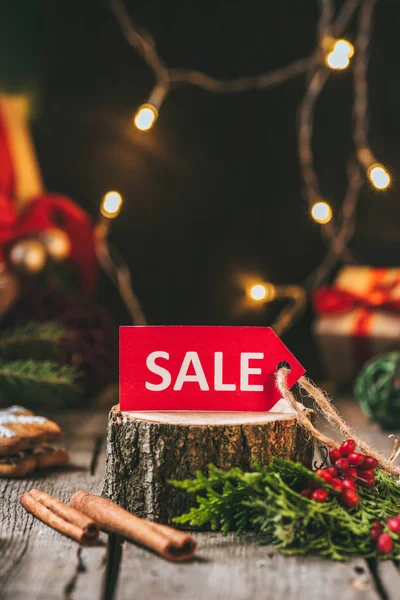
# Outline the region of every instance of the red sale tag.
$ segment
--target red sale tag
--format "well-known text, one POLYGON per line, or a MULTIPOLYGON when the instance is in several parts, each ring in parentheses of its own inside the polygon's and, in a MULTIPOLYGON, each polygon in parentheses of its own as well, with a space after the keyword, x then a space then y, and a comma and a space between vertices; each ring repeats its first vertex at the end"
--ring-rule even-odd
POLYGON ((280 395, 275 383, 275 375, 278 364, 287 362, 291 368, 287 383, 291 386, 306 372, 271 328, 258 327, 186 326, 122 326, 120 330, 120 409, 126 411, 188 410, 203 411, 268 411, 279 401, 280 395))

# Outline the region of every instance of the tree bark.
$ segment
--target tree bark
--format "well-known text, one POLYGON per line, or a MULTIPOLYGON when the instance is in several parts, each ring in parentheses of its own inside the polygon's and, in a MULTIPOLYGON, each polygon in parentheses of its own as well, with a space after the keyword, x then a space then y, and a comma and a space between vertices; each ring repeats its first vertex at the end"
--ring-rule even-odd
POLYGON ((225 470, 235 466, 251 471, 254 459, 264 466, 277 456, 301 462, 310 466, 313 453, 313 441, 305 437, 294 414, 285 405, 285 412, 252 413, 178 412, 136 413, 120 411, 118 405, 112 408, 109 417, 107 447, 107 458, 103 496, 111 499, 129 511, 141 517, 169 524, 172 518, 188 510, 195 500, 181 490, 175 489, 167 483, 169 479, 179 479, 192 478, 198 470, 205 472, 211 463, 225 470))

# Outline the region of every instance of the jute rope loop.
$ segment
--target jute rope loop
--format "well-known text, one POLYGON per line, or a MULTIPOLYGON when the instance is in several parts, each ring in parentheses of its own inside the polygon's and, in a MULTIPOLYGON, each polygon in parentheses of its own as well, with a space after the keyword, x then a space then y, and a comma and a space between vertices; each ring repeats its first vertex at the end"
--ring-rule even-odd
MULTIPOLYGON (((326 418, 332 428, 340 433, 343 437, 353 439, 361 450, 366 454, 372 456, 377 460, 380 467, 391 474, 399 476, 399 471, 393 464, 375 449, 359 438, 351 427, 344 421, 323 391, 318 388, 306 377, 302 376, 298 382, 299 387, 307 393, 307 395, 313 399, 315 409, 326 418)), ((334 441, 317 430, 310 421, 305 412, 299 405, 288 386, 287 379, 290 369, 284 367, 277 370, 276 377, 276 384, 282 396, 290 405, 297 415, 298 421, 305 431, 315 439, 327 446, 337 448, 340 444, 334 441)))

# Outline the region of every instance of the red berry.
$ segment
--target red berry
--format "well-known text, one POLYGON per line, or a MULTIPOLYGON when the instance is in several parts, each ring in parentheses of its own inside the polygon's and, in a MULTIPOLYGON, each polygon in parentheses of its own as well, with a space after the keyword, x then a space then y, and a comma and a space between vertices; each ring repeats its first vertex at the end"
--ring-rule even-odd
POLYGON ((361 470, 374 469, 378 466, 378 462, 374 457, 370 456, 365 456, 364 459, 363 463, 359 467, 361 470))
POLYGON ((317 477, 321 479, 327 483, 330 483, 332 480, 332 476, 327 470, 323 469, 318 469, 316 472, 317 477))
POLYGON ((375 520, 372 525, 374 527, 379 529, 380 528, 383 532, 383 527, 382 523, 378 520, 375 520))
POLYGON ((340 450, 336 448, 333 448, 329 450, 329 457, 332 464, 335 464, 336 461, 342 457, 340 450))
POLYGON ((365 459, 364 455, 361 454, 357 452, 353 452, 348 455, 348 459, 351 466, 360 467, 358 466, 362 465, 365 459))
POLYGON ((366 470, 360 471, 358 474, 359 477, 366 479, 374 478, 375 476, 375 471, 372 469, 368 469, 366 470))
POLYGON ((353 508, 357 506, 359 502, 359 497, 357 493, 357 492, 352 489, 344 489, 341 494, 341 499, 343 503, 346 507, 353 508))
POLYGON ((370 536, 373 540, 377 540, 377 539, 381 534, 383 532, 383 528, 382 524, 378 521, 374 521, 370 531, 370 536))
POLYGON ((326 470, 332 477, 336 477, 338 473, 336 468, 332 466, 327 468, 326 469, 326 470))
POLYGON ((363 487, 367 489, 370 489, 374 487, 375 483, 375 479, 363 479, 359 477, 357 481, 358 484, 363 487))
POLYGON ((384 554, 388 554, 392 551, 393 545, 393 541, 391 537, 388 533, 383 533, 378 537, 377 542, 377 549, 379 553, 384 554))
POLYGON ((351 467, 342 473, 342 475, 346 478, 350 478, 354 480, 356 480, 359 475, 356 469, 352 467, 351 467))
POLYGON ((343 481, 337 478, 333 478, 330 484, 333 488, 341 492, 343 489, 343 481))
POLYGON ((301 496, 309 498, 311 496, 312 490, 308 488, 307 488, 300 492, 300 494, 301 496))
POLYGON ((322 488, 316 488, 312 493, 311 497, 314 501, 319 502, 324 502, 326 501, 328 497, 328 491, 322 488))
POLYGON ((394 517, 395 518, 389 518, 386 523, 388 528, 393 532, 397 534, 399 534, 400 532, 400 521, 398 518, 394 517))
POLYGON ((350 439, 349 440, 345 440, 342 444, 339 449, 342 456, 345 457, 354 452, 356 448, 356 444, 354 440, 350 439))
POLYGON ((350 489, 356 491, 357 491, 357 488, 355 483, 352 479, 348 478, 347 478, 342 481, 342 485, 343 489, 350 489))
POLYGON ((336 461, 335 466, 339 471, 345 471, 350 468, 349 461, 345 458, 341 458, 336 461))

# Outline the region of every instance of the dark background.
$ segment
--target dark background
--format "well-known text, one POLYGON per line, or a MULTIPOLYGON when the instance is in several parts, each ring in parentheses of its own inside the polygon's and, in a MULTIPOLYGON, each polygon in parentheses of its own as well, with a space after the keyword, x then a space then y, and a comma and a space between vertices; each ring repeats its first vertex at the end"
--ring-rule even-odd
MULTIPOLYGON (((242 308, 246 284, 251 278, 282 283, 299 283, 322 260, 325 250, 318 225, 311 220, 302 193, 296 150, 296 111, 305 89, 305 77, 299 77, 274 90, 215 96, 196 88, 182 87, 168 97, 152 130, 143 134, 134 128, 132 118, 136 108, 147 100, 154 83, 153 75, 122 35, 107 2, 90 0, 64 2, 19 0, 1 3, 0 73, 4 87, 17 89, 22 81, 33 97, 33 132, 47 189, 70 195, 96 217, 102 195, 111 188, 120 191, 125 201, 121 215, 114 221, 111 238, 131 267, 134 286, 151 324, 269 324, 279 307, 242 308)), ((142 2, 126 0, 131 14, 154 35, 161 55, 170 66, 198 68, 222 79, 272 70, 314 51, 318 2, 252 0, 236 2, 152 1, 142 2)), ((399 65, 400 3, 394 0, 377 2, 369 72, 370 90, 370 141, 375 154, 391 171, 393 184, 388 193, 376 192, 365 184, 357 212, 357 231, 351 247, 362 264, 399 265, 400 223, 399 187, 400 81, 399 65)), ((332 74, 317 105, 314 148, 323 193, 334 209, 339 207, 344 193, 346 159, 352 151, 351 134, 352 75, 350 70, 332 74)), ((299 347, 300 359, 308 354, 311 342, 309 314, 288 336, 287 341, 299 347)), ((120 322, 129 322, 116 297, 106 292, 120 322)), ((346 35, 354 39, 354 23, 346 35)))

